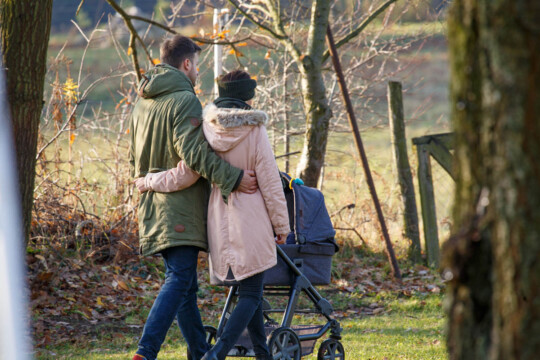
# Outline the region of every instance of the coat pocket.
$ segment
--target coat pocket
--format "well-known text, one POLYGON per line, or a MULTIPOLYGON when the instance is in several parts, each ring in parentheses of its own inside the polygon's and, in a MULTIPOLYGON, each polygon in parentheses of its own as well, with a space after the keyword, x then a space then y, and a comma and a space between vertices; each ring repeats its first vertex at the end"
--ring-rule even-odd
POLYGON ((149 221, 155 217, 155 205, 153 201, 153 197, 154 193, 149 191, 142 194, 140 199, 138 213, 139 221, 145 223, 149 221))

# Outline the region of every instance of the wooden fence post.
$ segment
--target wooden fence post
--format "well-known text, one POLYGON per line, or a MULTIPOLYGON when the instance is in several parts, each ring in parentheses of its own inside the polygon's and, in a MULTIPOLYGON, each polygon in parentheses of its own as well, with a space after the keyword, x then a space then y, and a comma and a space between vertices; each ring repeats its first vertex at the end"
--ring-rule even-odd
POLYGON ((405 132, 405 128, 402 93, 402 87, 400 82, 391 82, 388 83, 388 101, 389 119, 391 134, 391 140, 393 147, 393 156, 396 173, 400 188, 401 196, 404 208, 403 219, 403 231, 404 237, 410 241, 409 256, 410 260, 416 263, 421 262, 421 250, 417 208, 412 175, 409 162, 405 132))
POLYGON ((439 267, 439 245, 436 210, 434 193, 430 159, 430 154, 428 145, 423 138, 415 138, 413 141, 417 148, 418 164, 418 179, 421 203, 426 252, 428 265, 432 267, 439 267))

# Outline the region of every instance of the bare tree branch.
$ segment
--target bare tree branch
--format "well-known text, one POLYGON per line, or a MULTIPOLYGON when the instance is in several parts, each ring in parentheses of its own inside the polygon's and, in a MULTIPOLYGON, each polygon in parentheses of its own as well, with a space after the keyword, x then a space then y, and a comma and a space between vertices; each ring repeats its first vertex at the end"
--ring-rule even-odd
POLYGON ((258 5, 248 4, 244 4, 245 7, 250 10, 257 10, 269 17, 273 17, 272 16, 268 10, 263 8, 262 6, 258 5))
MULTIPOLYGON (((367 18, 356 28, 344 37, 338 41, 337 41, 335 45, 337 49, 346 44, 360 34, 374 19, 391 5, 398 0, 388 0, 380 6, 367 18)), ((330 54, 328 50, 326 50, 322 58, 322 64, 329 58, 330 54)))
POLYGON ((40 157, 44 150, 51 144, 66 130, 77 110, 80 103, 80 101, 75 104, 75 105, 72 110, 67 117, 66 120, 61 127, 57 133, 37 152, 36 157, 36 161, 40 157))
POLYGON ((269 27, 256 19, 250 14, 243 9, 239 3, 235 0, 229 0, 230 3, 243 15, 248 19, 255 25, 264 30, 268 32, 274 37, 279 40, 282 40, 287 38, 288 37, 284 34, 279 34, 269 27))
POLYGON ((173 34, 177 34, 178 32, 166 25, 164 25, 151 19, 134 15, 127 15, 133 20, 137 20, 148 23, 164 30, 168 32, 173 34))
POLYGON ((130 33, 130 38, 129 45, 131 49, 131 55, 134 69, 137 76, 137 80, 140 81, 142 77, 141 71, 138 60, 137 53, 136 44, 136 40, 138 40, 146 53, 148 57, 149 61, 153 61, 145 44, 139 36, 132 22, 132 16, 128 14, 117 4, 115 0, 106 0, 112 8, 118 12, 118 13, 123 19, 130 33))
MULTIPOLYGON (((174 34, 179 34, 178 31, 167 25, 162 24, 154 20, 147 18, 135 15, 130 15, 126 13, 122 10, 122 13, 118 12, 124 19, 127 18, 131 20, 136 20, 148 23, 157 27, 169 33, 174 34)), ((215 41, 214 39, 210 39, 198 37, 191 37, 192 40, 200 42, 205 44, 222 45, 229 45, 238 43, 246 41, 252 38, 248 36, 243 38, 235 40, 223 41, 215 41)), ((142 43, 142 39, 137 35, 138 40, 142 43)), ((110 4, 110 1, 114 2, 116 0, 107 0, 110 4)), ((114 9, 118 11, 116 7, 111 4, 114 9)), ((122 8, 117 5, 118 9, 122 8)))
POLYGON ((81 0, 81 1, 76 11, 76 17, 79 13, 79 12, 81 9, 83 5, 85 0, 81 0))
POLYGON ((291 54, 300 65, 301 62, 302 54, 295 44, 285 31, 283 25, 279 11, 269 0, 265 2, 272 13, 272 19, 275 25, 275 31, 250 14, 244 10, 239 2, 235 0, 229 0, 230 3, 243 15, 251 22, 257 26, 270 34, 271 36, 280 41, 291 54))
POLYGON ((347 231, 353 231, 359 238, 362 242, 364 246, 368 246, 367 242, 365 240, 361 234, 356 228, 352 227, 348 228, 337 227, 333 228, 336 230, 347 231))
POLYGON ((270 0, 265 1, 269 10, 270 9, 271 13, 268 13, 270 18, 271 17, 274 21, 274 26, 276 30, 278 30, 281 34, 286 35, 286 33, 284 29, 280 11, 279 8, 276 7, 274 2, 270 0))

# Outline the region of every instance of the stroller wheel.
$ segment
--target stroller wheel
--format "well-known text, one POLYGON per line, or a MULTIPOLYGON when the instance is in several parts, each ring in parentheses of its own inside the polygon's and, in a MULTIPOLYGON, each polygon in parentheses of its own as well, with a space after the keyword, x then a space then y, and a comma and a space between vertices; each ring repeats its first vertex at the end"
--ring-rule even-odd
MULTIPOLYGON (((215 344, 216 340, 217 330, 214 326, 204 325, 204 329, 206 334, 206 342, 212 346, 215 344)), ((188 348, 187 353, 187 359, 189 360, 193 360, 193 358, 188 348)))
POLYGON ((332 339, 327 339, 321 343, 318 353, 317 360, 335 360, 333 359, 345 360, 345 353, 343 345, 338 340, 332 339))
POLYGON ((273 360, 300 360, 302 353, 302 348, 298 337, 294 331, 289 328, 284 327, 280 327, 272 332, 268 345, 273 360))

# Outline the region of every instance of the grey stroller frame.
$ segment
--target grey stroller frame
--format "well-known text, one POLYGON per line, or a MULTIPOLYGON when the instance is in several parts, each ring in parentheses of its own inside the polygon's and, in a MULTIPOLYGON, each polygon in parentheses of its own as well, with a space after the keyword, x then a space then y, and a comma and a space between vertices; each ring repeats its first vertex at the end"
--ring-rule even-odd
MULTIPOLYGON (((320 294, 301 270, 303 263, 302 259, 291 260, 280 246, 277 246, 277 254, 292 274, 293 279, 290 286, 264 285, 263 296, 288 296, 288 301, 285 309, 278 309, 272 308, 267 300, 263 298, 263 313, 266 320, 265 330, 267 334, 269 349, 273 360, 299 360, 302 356, 312 354, 316 341, 330 331, 329 338, 320 344, 318 354, 318 359, 345 359, 345 354, 343 346, 340 341, 342 329, 339 322, 331 317, 333 306, 324 298, 320 294), (323 325, 292 325, 294 315, 299 313, 316 314, 323 316, 328 321, 323 325), (313 310, 297 310, 297 304, 301 293, 304 293, 314 306, 313 310), (282 312, 283 316, 280 323, 276 322, 269 314, 282 312)), ((217 329, 206 326, 207 339, 211 344, 217 339, 223 330, 231 314, 238 299, 238 285, 233 285, 230 289, 217 329)), ((228 356, 233 357, 255 357, 252 346, 246 329, 228 356)))

